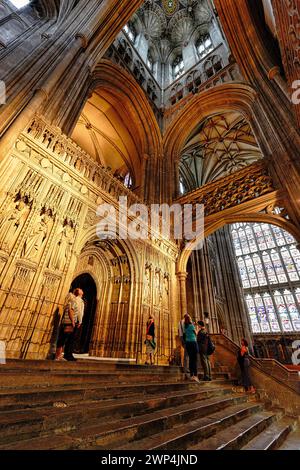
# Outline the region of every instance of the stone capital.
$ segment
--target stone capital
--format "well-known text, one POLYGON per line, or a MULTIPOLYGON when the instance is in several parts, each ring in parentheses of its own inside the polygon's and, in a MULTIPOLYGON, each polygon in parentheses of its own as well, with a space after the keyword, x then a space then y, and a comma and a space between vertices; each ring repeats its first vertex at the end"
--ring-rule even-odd
POLYGON ((179 281, 186 281, 186 280, 188 276, 188 272, 177 272, 176 275, 179 281))
POLYGON ((269 70, 268 75, 269 80, 273 80, 277 75, 280 75, 280 70, 279 66, 275 66, 273 67, 269 70))

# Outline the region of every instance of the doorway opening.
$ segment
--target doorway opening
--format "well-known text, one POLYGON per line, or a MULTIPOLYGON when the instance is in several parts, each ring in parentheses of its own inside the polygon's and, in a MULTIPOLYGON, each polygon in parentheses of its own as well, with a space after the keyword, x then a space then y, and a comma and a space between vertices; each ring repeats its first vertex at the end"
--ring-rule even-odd
POLYGON ((74 348, 74 352, 81 354, 88 353, 92 336, 95 315, 96 311, 97 299, 97 288, 94 280, 90 274, 86 273, 80 275, 72 282, 71 289, 72 290, 79 288, 83 290, 84 294, 83 298, 85 305, 83 320, 80 332, 77 337, 75 343, 74 348))

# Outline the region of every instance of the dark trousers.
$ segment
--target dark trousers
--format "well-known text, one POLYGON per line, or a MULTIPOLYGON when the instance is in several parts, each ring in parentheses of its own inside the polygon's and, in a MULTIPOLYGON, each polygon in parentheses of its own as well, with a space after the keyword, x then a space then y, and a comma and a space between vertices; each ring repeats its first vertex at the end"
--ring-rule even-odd
POLYGON ((65 345, 64 354, 64 358, 68 359, 73 357, 73 352, 76 339, 77 339, 78 329, 79 328, 75 327, 73 333, 70 334, 68 339, 65 345))
POLYGON ((197 376, 197 358, 198 350, 197 343, 195 342, 186 342, 186 347, 189 358, 189 365, 190 375, 193 376, 197 376))
POLYGON ((252 386, 252 384, 250 374, 250 362, 249 358, 245 358, 244 361, 240 362, 240 365, 242 377, 242 384, 244 387, 247 392, 252 386))
POLYGON ((61 325, 60 328, 57 342, 57 346, 58 348, 63 347, 68 347, 68 344, 71 338, 71 335, 74 333, 65 333, 64 329, 64 325, 61 325))
POLYGON ((203 353, 200 352, 200 359, 201 363, 204 373, 204 378, 211 378, 211 366, 210 362, 209 357, 207 354, 203 353))

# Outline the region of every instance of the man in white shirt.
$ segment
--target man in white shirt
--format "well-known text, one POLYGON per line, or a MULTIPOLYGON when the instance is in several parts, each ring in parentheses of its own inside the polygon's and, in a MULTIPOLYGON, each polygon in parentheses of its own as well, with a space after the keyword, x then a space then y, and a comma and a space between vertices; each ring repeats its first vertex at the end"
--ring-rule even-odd
POLYGON ((66 345, 64 353, 64 359, 71 361, 76 361, 76 359, 73 355, 74 344, 83 320, 84 310, 85 305, 82 296, 83 298, 84 293, 82 289, 77 288, 71 293, 67 295, 66 304, 70 302, 74 307, 74 315, 73 324, 74 330, 69 339, 66 345))
POLYGON ((186 379, 190 377, 189 364, 189 359, 184 338, 184 319, 183 319, 179 321, 178 326, 178 335, 180 339, 182 347, 181 350, 181 364, 183 368, 186 379))

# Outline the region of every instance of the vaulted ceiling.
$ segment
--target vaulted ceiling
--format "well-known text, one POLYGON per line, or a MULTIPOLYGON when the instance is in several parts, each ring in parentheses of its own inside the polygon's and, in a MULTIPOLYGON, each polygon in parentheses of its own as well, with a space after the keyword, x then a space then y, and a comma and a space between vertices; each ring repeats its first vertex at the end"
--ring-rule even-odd
POLYGON ((134 126, 129 116, 126 117, 126 111, 117 99, 102 89, 93 93, 92 97, 88 100, 83 110, 79 120, 73 132, 72 137, 76 142, 80 146, 99 163, 105 167, 109 167, 113 172, 125 176, 129 171, 133 177, 136 171, 139 167, 140 162, 139 151, 135 142, 135 131, 134 126))
POLYGON ((186 190, 192 190, 217 179, 224 176, 229 175, 254 162, 263 158, 250 125, 240 113, 236 112, 229 112, 212 116, 205 120, 190 137, 183 150, 180 165, 180 172, 182 181, 186 190))
POLYGON ((190 1, 188 0, 146 0, 143 5, 136 13, 132 19, 138 33, 143 32, 151 40, 159 51, 161 47, 160 40, 166 40, 170 50, 177 46, 182 45, 189 40, 192 35, 197 31, 205 31, 205 25, 209 24, 212 19, 212 12, 208 5, 207 0, 190 1))

